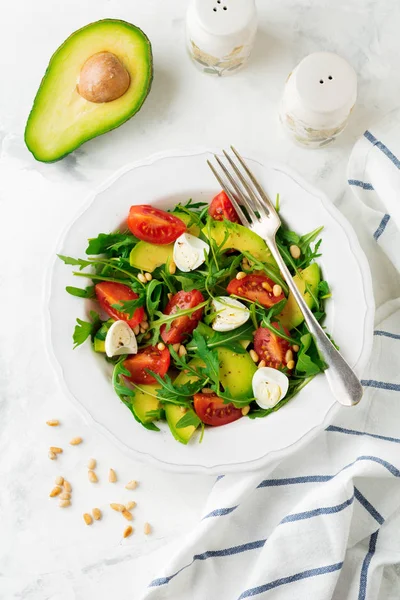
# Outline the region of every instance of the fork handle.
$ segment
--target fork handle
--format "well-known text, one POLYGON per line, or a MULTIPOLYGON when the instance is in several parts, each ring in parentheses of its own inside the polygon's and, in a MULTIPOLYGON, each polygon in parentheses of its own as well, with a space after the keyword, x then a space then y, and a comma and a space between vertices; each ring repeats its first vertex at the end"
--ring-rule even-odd
POLYGON ((328 367, 325 373, 332 392, 337 401, 343 405, 348 406, 356 405, 360 401, 363 394, 363 388, 355 373, 337 350, 329 339, 309 308, 297 287, 286 265, 281 256, 276 244, 275 238, 266 240, 269 248, 279 267, 281 272, 303 315, 307 326, 310 332, 313 336, 319 351, 328 367))

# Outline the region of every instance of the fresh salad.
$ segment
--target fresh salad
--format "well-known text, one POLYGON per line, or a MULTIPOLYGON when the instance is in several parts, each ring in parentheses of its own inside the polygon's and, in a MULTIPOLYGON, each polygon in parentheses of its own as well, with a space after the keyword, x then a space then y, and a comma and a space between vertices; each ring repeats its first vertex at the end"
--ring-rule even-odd
MULTIPOLYGON (((326 368, 301 313, 266 244, 260 237, 240 224, 240 219, 226 194, 222 191, 209 203, 188 201, 167 212, 148 205, 132 206, 127 217, 127 230, 101 234, 89 240, 85 258, 59 257, 66 264, 75 267, 74 276, 93 281, 88 287, 66 287, 67 292, 79 298, 95 300, 98 310, 89 312, 89 321, 78 319, 73 335, 74 349, 89 339, 93 347, 113 368, 111 382, 116 394, 132 413, 136 420, 149 430, 160 431, 157 422, 166 420, 173 436, 185 445, 199 429, 201 441, 206 426, 221 426, 245 417, 252 419, 266 417, 286 404, 315 376, 326 368)), ((328 283, 322 279, 317 259, 320 255, 320 228, 301 236, 283 225, 277 233, 278 249, 317 320, 321 321, 325 314, 324 301, 331 296, 328 283)), ((275 206, 279 212, 279 196, 275 206)))

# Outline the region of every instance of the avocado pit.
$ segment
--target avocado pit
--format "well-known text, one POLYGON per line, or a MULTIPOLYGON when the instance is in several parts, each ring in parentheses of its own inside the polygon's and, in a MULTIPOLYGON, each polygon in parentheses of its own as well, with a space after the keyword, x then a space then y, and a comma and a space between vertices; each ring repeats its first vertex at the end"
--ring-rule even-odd
POLYGON ((80 95, 89 102, 98 103, 103 103, 110 102, 119 98, 125 94, 130 85, 130 77, 129 73, 120 60, 115 54, 107 51, 103 51, 95 54, 86 60, 81 70, 77 90, 80 95))

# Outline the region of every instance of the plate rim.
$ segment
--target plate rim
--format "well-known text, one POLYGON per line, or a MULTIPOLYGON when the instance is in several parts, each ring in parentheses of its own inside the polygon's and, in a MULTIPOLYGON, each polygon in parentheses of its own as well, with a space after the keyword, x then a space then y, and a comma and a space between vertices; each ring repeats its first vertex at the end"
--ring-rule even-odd
MULTIPOLYGON (((47 266, 44 289, 45 323, 45 349, 48 357, 63 391, 88 425, 93 426, 126 455, 133 459, 148 463, 157 468, 177 473, 216 475, 258 470, 281 460, 290 452, 298 450, 328 425, 342 407, 336 401, 326 413, 322 421, 314 426, 297 440, 284 448, 268 452, 264 455, 253 460, 225 465, 206 466, 197 464, 189 465, 182 465, 157 458, 146 452, 141 452, 128 446, 123 442, 103 424, 96 420, 90 412, 70 390, 65 380, 63 368, 55 354, 52 342, 51 305, 53 275, 57 260, 57 254, 62 247, 72 226, 93 204, 97 196, 109 188, 126 173, 138 168, 152 165, 160 160, 168 158, 181 158, 213 153, 219 154, 220 150, 205 148, 191 148, 187 149, 174 149, 155 153, 143 159, 136 160, 126 164, 109 176, 91 191, 87 195, 79 209, 63 229, 55 245, 53 257, 47 266)), ((308 193, 320 201, 325 209, 344 231, 360 270, 366 307, 364 319, 364 337, 362 350, 353 368, 360 373, 366 366, 372 350, 375 307, 371 274, 368 261, 355 232, 348 220, 329 199, 327 194, 308 182, 293 169, 279 162, 254 158, 245 154, 245 158, 257 163, 263 168, 271 168, 285 174, 308 193)))

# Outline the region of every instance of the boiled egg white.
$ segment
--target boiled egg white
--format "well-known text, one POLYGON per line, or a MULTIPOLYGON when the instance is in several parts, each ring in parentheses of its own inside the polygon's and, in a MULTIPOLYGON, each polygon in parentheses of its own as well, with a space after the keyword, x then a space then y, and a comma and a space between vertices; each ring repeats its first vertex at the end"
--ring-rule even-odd
POLYGON ((208 254, 210 249, 209 245, 205 242, 189 233, 184 233, 175 240, 173 251, 173 260, 179 269, 184 272, 192 271, 199 267, 205 260, 205 253, 208 254))
POLYGON ((266 409, 272 408, 281 400, 286 396, 289 385, 289 380, 287 376, 279 370, 268 367, 260 367, 255 373, 252 380, 253 393, 257 403, 261 408, 266 409))
POLYGON ((105 341, 105 347, 106 355, 109 357, 126 354, 136 354, 138 350, 136 336, 126 321, 119 320, 114 322, 107 333, 105 341))
POLYGON ((216 314, 216 316, 212 324, 212 327, 215 331, 224 332, 230 331, 237 328, 246 323, 250 316, 250 312, 246 306, 239 301, 228 296, 222 296, 212 300, 212 307, 216 314))

